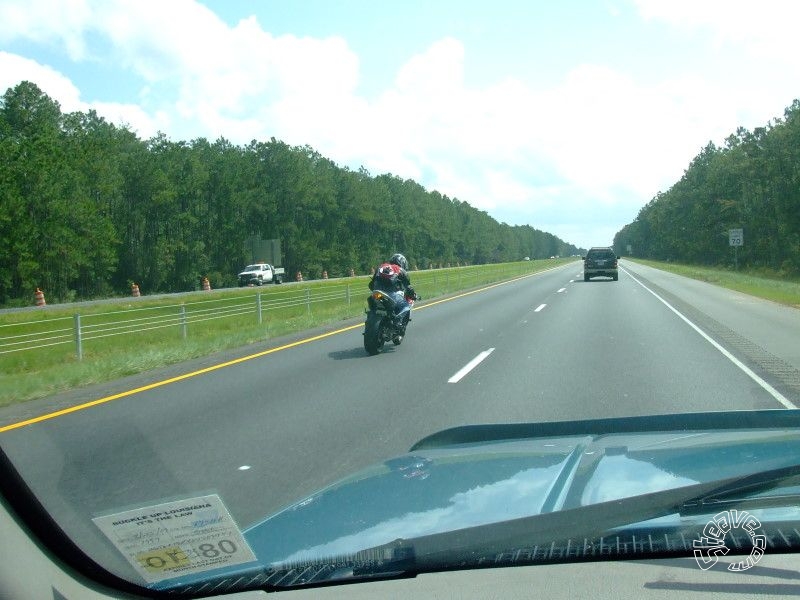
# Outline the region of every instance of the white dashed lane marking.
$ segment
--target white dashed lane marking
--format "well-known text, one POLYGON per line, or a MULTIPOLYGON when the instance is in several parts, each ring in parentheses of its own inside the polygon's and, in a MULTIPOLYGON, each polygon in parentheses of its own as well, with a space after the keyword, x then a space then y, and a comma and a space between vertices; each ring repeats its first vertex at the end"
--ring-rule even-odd
POLYGON ((449 379, 447 383, 457 383, 491 354, 496 348, 489 348, 489 349, 480 353, 449 379))

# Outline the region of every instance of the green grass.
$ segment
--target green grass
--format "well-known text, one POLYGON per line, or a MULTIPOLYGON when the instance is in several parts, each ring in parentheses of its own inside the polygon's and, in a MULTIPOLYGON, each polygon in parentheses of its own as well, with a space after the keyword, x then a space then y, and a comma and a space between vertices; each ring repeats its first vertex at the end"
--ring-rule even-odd
MULTIPOLYGON (((155 298, 140 298, 108 303, 79 304, 26 311, 0 313, 0 407, 51 395, 79 387, 104 382, 286 335, 359 317, 363 314, 368 293, 366 276, 338 280, 306 282, 302 284, 226 290, 155 298), (31 340, 52 335, 62 335, 65 343, 43 348, 3 353, 11 342, 31 340), (200 311, 234 305, 246 313, 196 323, 192 319, 211 315, 200 311), (79 312, 84 335, 82 360, 77 360, 73 316, 79 312), (189 319, 185 340, 179 323, 180 304, 185 304, 189 319), (113 331, 95 331, 94 335, 122 334, 88 340, 90 325, 102 329, 130 327, 113 331), (255 298, 260 292, 264 319, 258 324, 255 298), (168 326, 145 331, 155 321, 168 326), (333 296, 306 304, 305 293, 313 300, 325 296, 333 296), (34 333, 33 338, 13 337, 34 333), (296 306, 281 306, 295 302, 296 306)), ((412 272, 411 279, 417 293, 426 300, 548 269, 576 259, 557 259, 412 272)))
POLYGON ((691 265, 661 262, 639 259, 627 259, 662 270, 720 286, 779 303, 800 308, 800 280, 783 277, 761 271, 757 272, 750 272, 743 270, 736 271, 691 265))

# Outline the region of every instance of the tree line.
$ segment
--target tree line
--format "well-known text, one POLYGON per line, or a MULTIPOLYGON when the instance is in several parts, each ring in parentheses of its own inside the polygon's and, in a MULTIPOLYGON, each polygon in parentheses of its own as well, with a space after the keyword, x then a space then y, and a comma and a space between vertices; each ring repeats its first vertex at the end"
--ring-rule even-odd
POLYGON ((235 285, 236 273, 251 259, 246 248, 246 239, 280 239, 287 273, 301 272, 316 279, 326 270, 330 277, 367 272, 390 253, 401 251, 420 269, 451 263, 478 264, 574 254, 579 250, 551 234, 526 226, 509 226, 470 205, 391 174, 372 176, 368 171, 342 168, 309 147, 292 147, 274 138, 241 146, 225 140, 172 141, 162 134, 143 141, 126 127, 109 123, 92 111, 63 114, 58 104, 29 81, 8 89, 0 102, 0 304, 27 303, 37 286, 46 291, 50 300, 69 300, 129 293, 133 281, 146 293, 195 290, 204 276, 216 287, 235 285))
POLYGON ((737 260, 739 265, 773 271, 785 276, 800 276, 800 99, 784 111, 784 116, 751 131, 741 128, 727 138, 722 148, 710 142, 688 166, 682 178, 667 191, 659 194, 640 210, 636 219, 615 235, 614 246, 618 253, 627 254, 629 244, 633 255, 661 260, 672 260, 696 264, 730 266, 737 260), (743 246, 734 248, 729 245, 730 229, 743 229, 743 246))

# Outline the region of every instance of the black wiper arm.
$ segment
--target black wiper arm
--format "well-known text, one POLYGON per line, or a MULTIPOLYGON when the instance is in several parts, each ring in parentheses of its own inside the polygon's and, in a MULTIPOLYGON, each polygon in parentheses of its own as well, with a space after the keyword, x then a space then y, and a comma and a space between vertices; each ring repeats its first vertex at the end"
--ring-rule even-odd
MULTIPOLYGON (((763 471, 749 475, 723 479, 550 513, 403 540, 399 540, 374 548, 390 556, 397 551, 403 562, 403 571, 418 573, 461 564, 471 564, 476 556, 503 552, 509 549, 549 544, 556 540, 599 538, 616 528, 688 510, 704 500, 742 491, 755 491, 772 489, 787 480, 800 475, 800 464, 763 471)), ((381 567, 391 571, 391 559, 381 567)))
POLYGON ((800 494, 784 494, 782 495, 773 495, 765 497, 749 498, 729 498, 725 499, 717 498, 710 498, 704 499, 694 502, 687 502, 681 509, 679 514, 684 515, 709 514, 734 509, 754 509, 777 508, 791 506, 800 506, 800 494))
MULTIPOLYGON (((316 561, 268 569, 258 576, 266 582, 259 585, 268 591, 344 583, 413 577, 420 573, 479 565, 484 557, 518 548, 529 548, 569 540, 597 540, 625 526, 673 514, 685 514, 702 505, 706 511, 711 502, 728 501, 728 496, 770 490, 800 476, 800 465, 770 469, 756 473, 671 489, 582 507, 414 538, 400 539, 381 545, 363 549, 351 555, 316 561)), ((776 496, 784 502, 780 505, 795 504, 793 495, 776 496)), ((236 586, 242 578, 238 575, 221 578, 221 584, 231 580, 236 586)))
POLYGON ((800 494, 796 493, 780 494, 773 494, 768 496, 748 497, 749 495, 763 493, 777 488, 800 484, 800 467, 792 466, 753 474, 738 478, 729 484, 718 488, 709 494, 689 499, 683 503, 680 511, 681 515, 702 514, 722 511, 734 508, 770 508, 792 506, 800 506, 800 494))

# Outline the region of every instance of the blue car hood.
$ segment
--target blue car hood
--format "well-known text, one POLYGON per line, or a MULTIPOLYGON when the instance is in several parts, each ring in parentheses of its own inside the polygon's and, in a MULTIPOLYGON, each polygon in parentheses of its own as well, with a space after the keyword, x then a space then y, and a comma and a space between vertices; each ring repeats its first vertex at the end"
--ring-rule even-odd
MULTIPOLYGON (((430 539, 447 532, 469 531, 496 524, 521 522, 542 515, 571 514, 584 507, 614 507, 620 500, 685 488, 800 464, 800 411, 755 411, 522 425, 491 425, 463 427, 441 432, 417 443, 408 453, 383 462, 309 496, 265 520, 249 527, 243 534, 259 560, 259 567, 277 570, 299 565, 334 563, 339 556, 379 560, 393 544, 399 547, 405 540, 430 539)), ((614 522, 615 527, 643 522, 679 523, 686 520, 708 521, 708 513, 693 518, 668 509, 649 514, 632 512, 630 523, 614 522)), ((609 528, 601 523, 595 531, 591 521, 577 534, 587 540, 609 528)), ((449 537, 448 543, 461 544, 461 537, 449 537)), ((541 530, 538 542, 549 539, 541 530)), ((793 509, 794 518, 800 518, 799 510, 793 509)))

